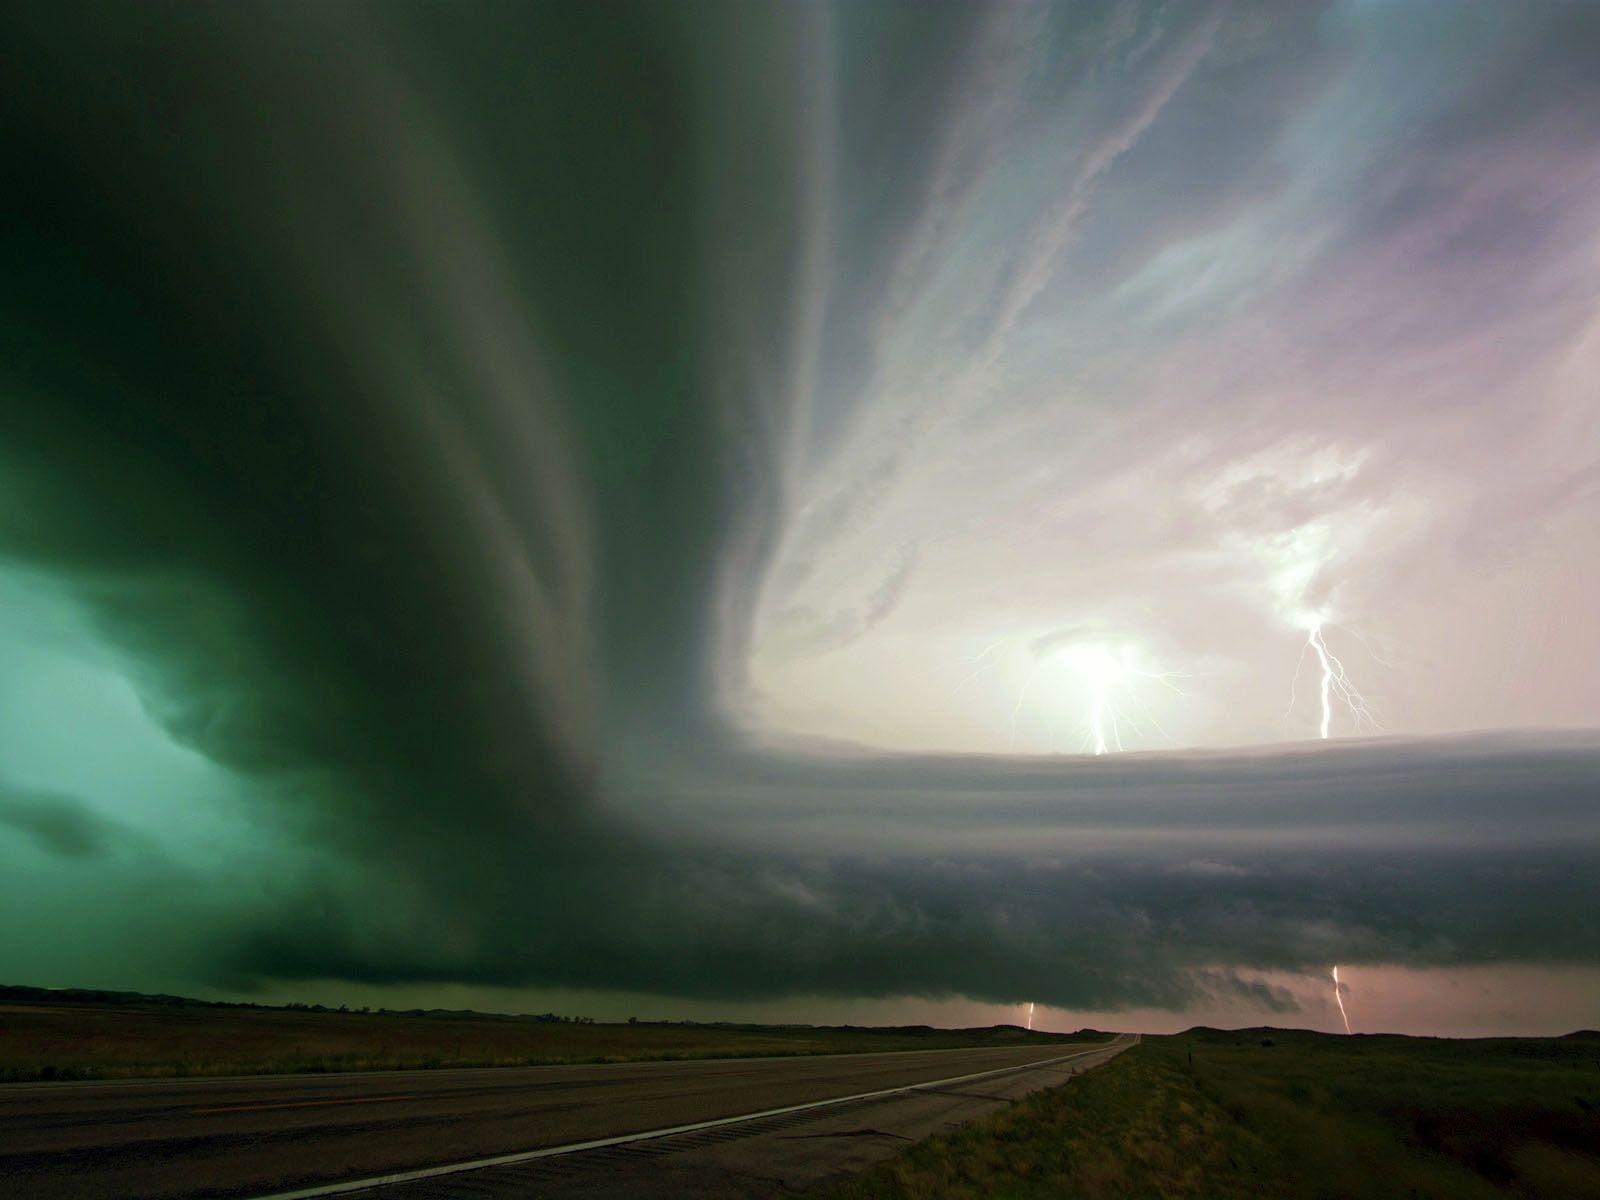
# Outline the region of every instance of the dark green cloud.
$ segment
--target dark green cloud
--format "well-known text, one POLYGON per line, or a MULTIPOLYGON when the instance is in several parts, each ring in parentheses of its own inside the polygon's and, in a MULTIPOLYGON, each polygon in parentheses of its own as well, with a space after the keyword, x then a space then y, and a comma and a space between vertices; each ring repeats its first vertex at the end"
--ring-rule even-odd
POLYGON ((66 795, 13 788, 0 781, 0 827, 29 838, 49 853, 68 858, 82 859, 100 857, 119 840, 117 827, 101 818, 80 800, 66 795))

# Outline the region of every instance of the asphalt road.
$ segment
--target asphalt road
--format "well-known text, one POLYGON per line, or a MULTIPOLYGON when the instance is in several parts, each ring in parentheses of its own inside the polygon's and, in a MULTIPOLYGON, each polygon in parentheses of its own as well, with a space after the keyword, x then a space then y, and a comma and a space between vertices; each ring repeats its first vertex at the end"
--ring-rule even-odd
POLYGON ((925 1051, 788 1058, 547 1067, 0 1086, 0 1193, 39 1200, 154 1200, 198 1196, 252 1196, 674 1126, 1062 1058, 1080 1047, 1058 1044, 1021 1048, 925 1051))

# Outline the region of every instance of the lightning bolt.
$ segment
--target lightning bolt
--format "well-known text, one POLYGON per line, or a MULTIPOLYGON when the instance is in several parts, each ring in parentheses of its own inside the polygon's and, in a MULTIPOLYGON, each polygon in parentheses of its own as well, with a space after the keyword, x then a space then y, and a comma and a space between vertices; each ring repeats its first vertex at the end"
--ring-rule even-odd
POLYGON ((1348 1036, 1352 1032, 1348 1018, 1342 998, 1337 965, 1332 967, 1332 978, 1334 986, 1334 994, 1343 1022, 1345 1032, 1348 1036))
POLYGON ((1016 701, 1010 714, 1009 722, 1008 752, 1015 749, 1017 719, 1029 690, 1043 663, 1034 664, 1018 693, 1016 701))
POLYGON ((1030 1002, 1027 1026, 1028 1031, 1032 1031, 1034 1018, 1035 1006, 1035 1002, 1030 1002))
POLYGON ((1319 683, 1320 717, 1318 727, 1320 739, 1327 740, 1331 735, 1335 707, 1348 711, 1357 731, 1378 728, 1378 723, 1367 701, 1351 679, 1342 661, 1328 646, 1324 634, 1324 622, 1314 618, 1307 626, 1307 634, 1291 685, 1289 712, 1293 711, 1296 701, 1296 688, 1301 666, 1309 649, 1316 657, 1320 669, 1319 683))

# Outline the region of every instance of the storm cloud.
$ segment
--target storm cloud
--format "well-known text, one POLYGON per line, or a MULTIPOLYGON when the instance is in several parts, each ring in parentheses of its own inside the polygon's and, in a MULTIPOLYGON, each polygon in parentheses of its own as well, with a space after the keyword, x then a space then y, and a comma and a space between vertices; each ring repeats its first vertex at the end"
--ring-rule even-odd
POLYGON ((49 792, 40 793, 9 788, 0 780, 0 825, 10 832, 30 838, 47 851, 68 858, 91 858, 104 854, 117 840, 115 826, 99 817, 77 798, 49 792))
MULTIPOLYGON (((65 895, 117 831, 153 850, 95 885, 109 929, 119 895, 142 898, 137 937, 162 945, 149 986, 321 980, 575 987, 715 998, 952 996, 1100 1009, 1189 1007, 1205 996, 1283 1014, 1296 1002, 1260 974, 1357 964, 1586 966, 1600 961, 1600 754, 1594 601, 1599 574, 1600 203, 1600 19, 1576 6, 1516 14, 1408 5, 1067 5, 561 6, 113 6, 6 13, 0 249, 0 768, 7 904, 65 895), (1315 746, 1312 622, 1360 679, 1371 706, 1315 746), (1072 652, 1118 664, 1124 756, 1081 757, 1104 710, 1072 652)), ((104 940, 62 947, 61 920, 19 924, 13 972, 89 971, 104 940)))

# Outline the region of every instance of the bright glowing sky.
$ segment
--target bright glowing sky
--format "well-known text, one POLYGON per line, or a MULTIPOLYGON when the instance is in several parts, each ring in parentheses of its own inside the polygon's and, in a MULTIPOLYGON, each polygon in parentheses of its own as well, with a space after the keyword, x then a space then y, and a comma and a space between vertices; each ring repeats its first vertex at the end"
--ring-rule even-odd
POLYGON ((806 1019, 1016 1019, 1030 1000, 1056 1024, 1337 1023, 1327 972, 1339 962, 1357 1028, 1539 1032, 1600 1022, 1600 151, 1600 12, 1584 5, 1302 4, 777 4, 267 6, 6 12, 0 196, 0 979, 269 997, 806 1019), (1360 715, 1334 689, 1323 741, 1321 648, 1345 669, 1360 715))
MULTIPOLYGON (((925 750, 1080 750, 1107 654, 1127 655, 1128 748, 1244 745, 1314 736, 1320 715, 1314 676, 1290 689, 1308 625, 1318 617, 1384 733, 1411 735, 1494 727, 1591 724, 1600 707, 1600 641, 1589 612, 1599 591, 1600 162, 1591 111, 1570 102, 1577 50, 1541 39, 1523 11, 1395 4, 1220 16, 1198 4, 1142 24, 1128 8, 1064 35, 1035 8, 1004 5, 989 14, 949 82, 950 114, 922 148, 926 184, 890 217, 849 203, 871 128, 815 129, 821 183, 806 225, 820 262, 805 300, 819 310, 785 460, 785 503, 752 632, 746 718, 757 728, 925 750), (869 277, 849 266, 887 242, 869 277), (1179 673, 1182 695, 1139 674, 1179 673)), ((1340 711, 1332 730, 1369 733, 1340 711)))

